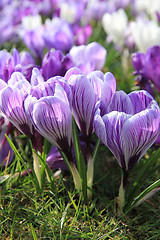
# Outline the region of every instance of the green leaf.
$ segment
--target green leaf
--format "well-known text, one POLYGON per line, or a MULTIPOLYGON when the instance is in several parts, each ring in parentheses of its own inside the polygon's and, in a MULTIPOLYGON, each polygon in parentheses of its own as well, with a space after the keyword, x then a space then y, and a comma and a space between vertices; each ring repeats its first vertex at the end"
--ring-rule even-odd
MULTIPOLYGON (((53 174, 51 170, 46 162, 46 159, 44 159, 34 150, 33 149, 34 152, 39 158, 41 165, 42 168, 47 171, 47 172, 49 179, 49 180, 51 184, 51 188, 54 189, 54 183, 53 174)), ((45 175, 45 172, 44 173, 45 175)))
POLYGON ((155 193, 159 191, 160 191, 160 179, 158 180, 145 189, 144 191, 137 196, 132 204, 132 207, 140 205, 141 203, 150 197, 155 193))
POLYGON ((81 169, 80 156, 80 150, 81 152, 79 141, 77 128, 74 118, 72 118, 72 127, 73 139, 75 154, 77 163, 77 167, 80 174, 81 169))
POLYGON ((34 240, 38 240, 36 233, 32 225, 33 224, 29 224, 31 225, 31 229, 32 235, 34 240))
POLYGON ((97 141, 95 146, 94 149, 92 156, 92 159, 94 163, 97 155, 97 154, 100 144, 101 140, 98 138, 97 137, 97 141))
POLYGON ((5 134, 7 140, 9 144, 14 152, 16 156, 18 161, 20 161, 23 165, 28 174, 28 175, 30 178, 38 193, 40 189, 39 190, 39 185, 38 180, 34 172, 33 167, 31 161, 27 158, 25 153, 24 152, 22 148, 21 149, 22 153, 22 157, 21 155, 13 143, 9 137, 5 134), (29 165, 29 167, 28 169, 27 165, 24 160, 23 157, 26 159, 29 165), (33 174, 30 174, 29 169, 29 168, 31 169, 32 173, 33 174))
POLYGON ((77 126, 75 122, 74 118, 72 118, 72 127, 73 137, 73 141, 75 153, 77 165, 78 171, 80 175, 81 179, 82 187, 83 197, 86 198, 87 196, 87 180, 86 165, 82 152, 80 146, 78 135, 77 126))
MULTIPOLYGON (((135 179, 134 183, 129 195, 127 197, 126 202, 124 206, 124 210, 127 211, 129 211, 133 202, 139 191, 141 187, 144 183, 145 179, 149 176, 150 176, 150 172, 153 172, 153 168, 152 170, 153 165, 157 162, 157 160, 160 156, 160 148, 152 154, 151 158, 146 161, 148 162, 146 162, 138 173, 138 175, 135 179)), ((155 169, 156 171, 156 168, 155 169)))
POLYGON ((8 179, 13 175, 9 174, 5 174, 7 175, 0 176, 0 184, 7 180, 8 179))

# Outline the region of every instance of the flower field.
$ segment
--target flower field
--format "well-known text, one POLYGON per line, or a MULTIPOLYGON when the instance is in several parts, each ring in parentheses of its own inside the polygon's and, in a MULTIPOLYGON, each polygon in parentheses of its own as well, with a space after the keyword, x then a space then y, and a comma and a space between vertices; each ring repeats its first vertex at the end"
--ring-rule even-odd
POLYGON ((44 239, 96 239, 160 239, 160 193, 160 42, 160 0, 62 0, 36 0, 18 1, 2 0, 0 6, 0 109, 0 239, 31 239, 35 240, 44 239))

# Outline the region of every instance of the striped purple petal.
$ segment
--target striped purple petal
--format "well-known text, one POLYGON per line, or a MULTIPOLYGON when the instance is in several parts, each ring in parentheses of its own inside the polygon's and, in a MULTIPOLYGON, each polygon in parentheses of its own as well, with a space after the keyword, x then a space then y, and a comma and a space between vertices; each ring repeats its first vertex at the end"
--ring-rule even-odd
POLYGON ((35 125, 38 132, 54 145, 59 148, 63 149, 67 149, 71 144, 72 130, 72 117, 71 110, 68 104, 58 98, 50 96, 46 97, 44 97, 36 101, 33 106, 33 111, 32 115, 34 124, 35 125))
POLYGON ((35 86, 39 84, 39 83, 43 83, 44 81, 44 79, 41 74, 39 70, 40 69, 34 68, 33 68, 31 77, 31 81, 30 81, 32 86, 35 86))
POLYGON ((131 117, 131 115, 121 112, 113 111, 108 114, 106 114, 102 117, 100 116, 98 110, 96 115, 95 113, 94 124, 94 128, 95 132, 100 139, 105 145, 109 147, 109 148, 115 156, 118 162, 121 167, 125 167, 124 164, 124 159, 123 150, 121 146, 121 132, 123 128, 123 124, 131 117))
POLYGON ((115 111, 128 113, 126 114, 134 114, 134 107, 131 101, 131 100, 127 94, 123 91, 116 91, 113 95, 109 105, 108 108, 108 112, 115 111))
POLYGON ((93 90, 91 83, 89 82, 85 76, 81 75, 73 75, 73 76, 69 78, 69 83, 71 87, 73 95, 72 105, 73 109, 73 114, 78 126, 83 133, 83 134, 88 135, 92 134, 93 130, 93 120, 95 107, 96 101, 96 97, 93 90))
POLYGON ((23 103, 25 92, 26 91, 22 91, 22 88, 19 89, 17 83, 17 89, 16 86, 13 90, 11 87, 7 87, 3 88, 0 92, 0 108, 1 114, 9 119, 17 129, 19 129, 22 133, 27 134, 32 130, 31 122, 28 119, 24 111, 23 107, 23 103))
POLYGON ((72 93, 70 87, 68 83, 65 79, 65 78, 58 76, 48 79, 46 82, 42 82, 37 85, 32 87, 29 92, 28 95, 32 95, 30 96, 35 97, 38 99, 43 98, 41 97, 51 96, 55 96, 63 100, 69 104, 71 107, 72 101, 72 93))
POLYGON ((134 109, 134 113, 137 113, 141 111, 151 107, 151 105, 154 106, 154 107, 158 104, 155 104, 153 105, 153 101, 156 101, 153 98, 147 91, 142 90, 140 91, 136 91, 132 92, 129 94, 128 95, 132 102, 132 105, 134 109))
POLYGON ((152 145, 155 141, 159 133, 160 127, 160 116, 159 112, 149 109, 151 110, 147 109, 146 110, 139 112, 141 113, 136 114, 129 119, 125 123, 122 130, 122 137, 121 141, 122 147, 124 154, 125 161, 127 168, 128 169, 132 168, 139 160, 152 145))
POLYGON ((107 110, 102 112, 106 112, 103 116, 102 114, 101 105, 96 111, 94 119, 94 130, 97 135, 105 145, 107 145, 112 152, 115 156, 119 164, 124 170, 128 170, 132 168, 152 145, 158 137, 160 130, 160 111, 159 107, 157 103, 147 92, 143 91, 136 91, 127 95, 123 91, 119 91, 114 94, 111 100, 111 102, 107 110), (139 105, 138 107, 135 105, 139 105))
POLYGON ((28 81, 27 81, 22 73, 18 72, 14 72, 11 76, 11 77, 8 81, 8 86, 14 87, 15 84, 21 81, 23 81, 23 83, 27 84, 29 88, 30 85, 28 81))

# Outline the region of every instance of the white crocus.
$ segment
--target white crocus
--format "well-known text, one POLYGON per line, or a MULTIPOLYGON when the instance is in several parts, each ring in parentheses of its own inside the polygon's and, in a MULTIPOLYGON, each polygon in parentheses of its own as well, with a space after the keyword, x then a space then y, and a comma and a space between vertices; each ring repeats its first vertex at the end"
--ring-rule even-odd
POLYGON ((38 15, 32 15, 34 16, 30 15, 26 16, 22 18, 22 25, 24 29, 28 30, 32 30, 36 29, 36 28, 41 26, 42 25, 42 21, 41 16, 37 14, 38 15))
POLYGON ((76 16, 77 12, 76 14, 76 8, 74 7, 75 6, 67 3, 63 3, 61 4, 60 5, 60 18, 67 21, 67 22, 71 24, 75 22, 76 16))
POLYGON ((160 7, 160 0, 136 0, 134 4, 135 8, 135 9, 138 13, 143 12, 145 11, 152 19, 156 20, 156 14, 157 10, 159 13, 160 7))
POLYGON ((152 21, 138 21, 136 22, 132 22, 131 25, 131 33, 135 42, 136 45, 139 50, 140 51, 144 53, 146 52, 148 48, 154 45, 159 45, 160 43, 160 28, 156 22, 152 21))
POLYGON ((119 9, 118 11, 111 13, 105 13, 102 19, 102 25, 105 31, 111 38, 113 42, 121 46, 123 46, 124 42, 124 37, 125 31, 127 27, 128 23, 128 18, 124 10, 123 9, 119 9))

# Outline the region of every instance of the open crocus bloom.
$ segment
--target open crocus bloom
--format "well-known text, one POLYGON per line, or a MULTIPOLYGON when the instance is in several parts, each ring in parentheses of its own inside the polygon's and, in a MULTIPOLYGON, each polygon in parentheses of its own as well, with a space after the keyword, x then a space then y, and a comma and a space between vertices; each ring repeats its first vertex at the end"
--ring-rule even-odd
POLYGON ((49 97, 43 97, 40 99, 35 101, 32 106, 32 111, 30 114, 33 123, 38 132, 47 139, 55 146, 61 149, 65 150, 69 148, 71 144, 72 128, 72 116, 70 106, 67 104, 62 100, 56 97, 52 96, 47 96, 49 97))
POLYGON ((104 109, 104 105, 100 104, 95 114, 94 121, 94 129, 97 135, 102 141, 112 152, 116 158, 121 168, 125 171, 130 170, 141 158, 154 142, 159 134, 160 128, 160 111, 159 107, 157 103, 148 92, 143 90, 141 91, 136 91, 129 94, 128 95, 122 91, 118 91, 113 95, 110 103, 108 107, 104 109))
MULTIPOLYGON (((138 75, 138 78, 140 78, 140 84, 143 85, 141 84, 149 82, 150 79, 154 85, 155 89, 159 92, 160 92, 160 80, 159 82, 160 74, 160 67, 159 69, 160 63, 160 46, 153 46, 149 48, 145 54, 139 52, 137 53, 132 54, 132 63, 134 67, 135 71, 135 75, 138 75)), ((146 87, 146 83, 145 86, 143 87, 146 87)), ((151 89, 151 85, 150 88, 151 89)), ((149 91, 151 92, 151 90, 149 91)))
POLYGON ((30 87, 30 83, 26 80, 22 74, 18 72, 14 72, 8 82, 8 85, 1 81, 0 84, 2 88, 0 92, 0 109, 2 116, 3 116, 9 120, 18 130, 24 134, 29 135, 33 134, 32 133, 32 125, 30 121, 27 117, 24 111, 23 107, 23 103, 24 97, 27 91, 30 87))
POLYGON ((26 113, 28 117, 31 121, 37 131, 55 146, 63 150, 65 150, 71 146, 72 126, 71 100, 71 90, 68 84, 63 77, 54 77, 43 83, 43 81, 37 85, 32 87, 29 93, 24 102, 24 106, 26 113))
POLYGON ((115 92, 116 88, 116 81, 112 73, 108 72, 104 74, 100 71, 94 71, 86 75, 80 74, 80 72, 77 68, 73 68, 66 72, 65 78, 67 79, 72 91, 73 98, 72 99, 72 109, 73 115, 77 124, 79 128, 85 136, 91 136, 91 135, 93 131, 93 119, 95 112, 95 106, 98 100, 103 99, 105 100, 107 104, 109 103, 112 95, 115 92))

